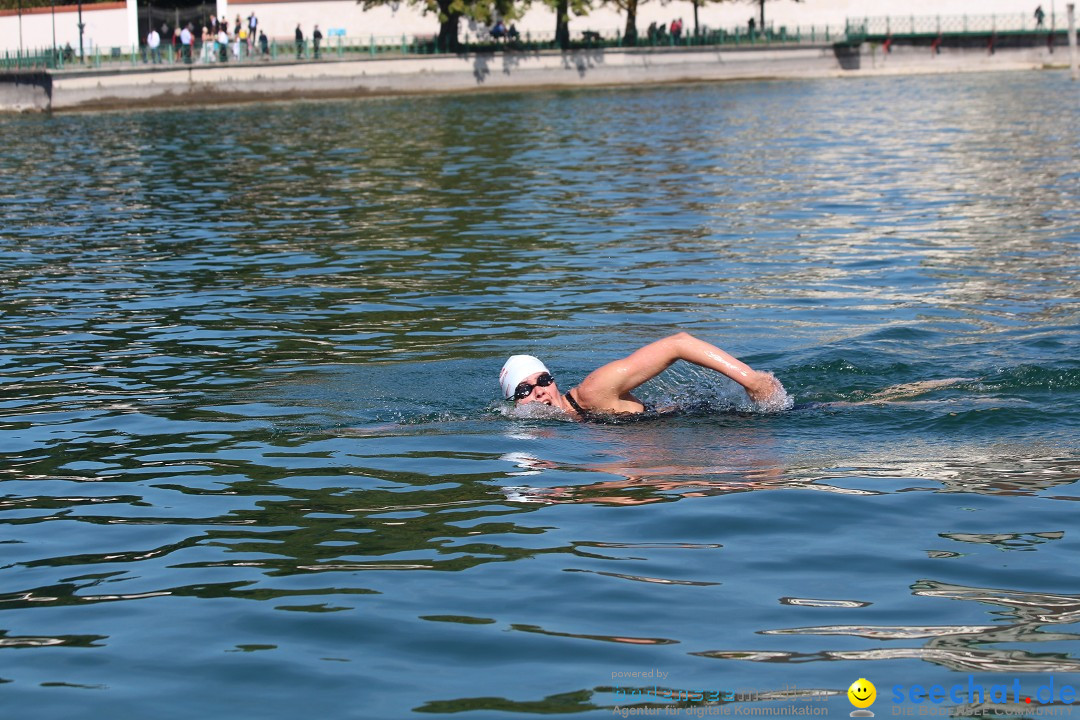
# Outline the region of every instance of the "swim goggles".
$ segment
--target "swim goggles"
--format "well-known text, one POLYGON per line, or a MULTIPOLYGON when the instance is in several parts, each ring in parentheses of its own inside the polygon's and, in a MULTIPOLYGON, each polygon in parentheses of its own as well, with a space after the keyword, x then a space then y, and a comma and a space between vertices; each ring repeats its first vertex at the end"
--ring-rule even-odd
POLYGON ((516 401, 526 399, 531 393, 536 386, 545 387, 550 386, 554 381, 554 377, 549 373, 545 372, 540 374, 537 378, 535 384, 531 384, 527 382, 522 382, 517 385, 514 394, 507 399, 516 401))

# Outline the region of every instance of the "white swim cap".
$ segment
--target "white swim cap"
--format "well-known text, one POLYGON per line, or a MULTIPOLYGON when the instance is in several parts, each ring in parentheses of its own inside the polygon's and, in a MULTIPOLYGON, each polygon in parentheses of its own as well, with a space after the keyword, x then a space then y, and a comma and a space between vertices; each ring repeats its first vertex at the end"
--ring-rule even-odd
POLYGON ((500 371, 499 380, 504 398, 512 398, 517 385, 533 374, 543 372, 549 372, 545 365, 536 357, 529 355, 514 355, 509 358, 500 371))

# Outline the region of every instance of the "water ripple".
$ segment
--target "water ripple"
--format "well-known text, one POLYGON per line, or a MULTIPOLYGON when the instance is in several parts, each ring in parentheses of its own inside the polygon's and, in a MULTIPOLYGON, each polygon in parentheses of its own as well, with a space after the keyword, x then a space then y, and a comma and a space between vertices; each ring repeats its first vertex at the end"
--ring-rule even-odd
POLYGON ((0 578, 0 651, 19 655, 0 678, 11 704, 48 716, 127 714, 219 717, 243 697, 248 715, 397 718, 412 712, 607 715, 644 681, 614 687, 617 672, 664 671, 663 690, 753 688, 740 702, 774 709, 798 696, 847 712, 843 692, 859 674, 927 687, 967 673, 981 681, 1080 672, 1076 557, 1078 333, 1076 114, 1066 73, 1044 73, 759 83, 336 102, 173 111, 0 118, 10 145, 0 159, 0 578), (582 424, 504 409, 493 380, 506 354, 539 353, 568 388, 597 366, 673 330, 688 330, 777 375, 793 399, 791 410, 761 413, 732 382, 689 366, 674 366, 640 391, 667 412, 627 422, 582 424))

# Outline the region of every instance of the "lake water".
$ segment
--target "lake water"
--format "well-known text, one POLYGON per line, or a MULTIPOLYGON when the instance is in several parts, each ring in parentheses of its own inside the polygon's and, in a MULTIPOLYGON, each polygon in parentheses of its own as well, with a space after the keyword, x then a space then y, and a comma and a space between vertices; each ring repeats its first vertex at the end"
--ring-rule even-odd
POLYGON ((921 708, 970 716, 968 685, 1020 687, 1019 708, 1045 684, 1080 686, 1080 412, 1080 274, 1080 103, 1065 72, 776 82, 262 105, 211 109, 1 118, 0 201, 0 703, 9 717, 332 718, 612 716, 614 708, 665 708, 664 692, 684 693, 667 714, 741 713, 759 708, 848 716, 847 687, 861 677, 877 685, 876 716, 921 708), (691 366, 675 366, 640 394, 681 408, 673 416, 607 424, 523 416, 501 403, 495 377, 506 356, 526 351, 544 358, 565 390, 601 364, 674 331, 686 330, 781 378, 796 405, 785 412, 758 412, 727 379, 691 366), (909 704, 911 688, 959 685, 963 702, 909 704))

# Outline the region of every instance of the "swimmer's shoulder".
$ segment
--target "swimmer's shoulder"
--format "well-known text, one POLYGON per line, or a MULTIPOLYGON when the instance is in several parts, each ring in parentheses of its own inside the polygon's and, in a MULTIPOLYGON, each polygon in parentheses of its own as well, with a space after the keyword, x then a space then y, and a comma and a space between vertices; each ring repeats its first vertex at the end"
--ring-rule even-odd
POLYGON ((571 389, 567 394, 573 396, 574 401, 587 411, 604 413, 633 414, 645 412, 647 408, 643 402, 628 392, 621 396, 616 395, 606 388, 598 388, 595 382, 591 383, 592 374, 579 385, 571 389))

